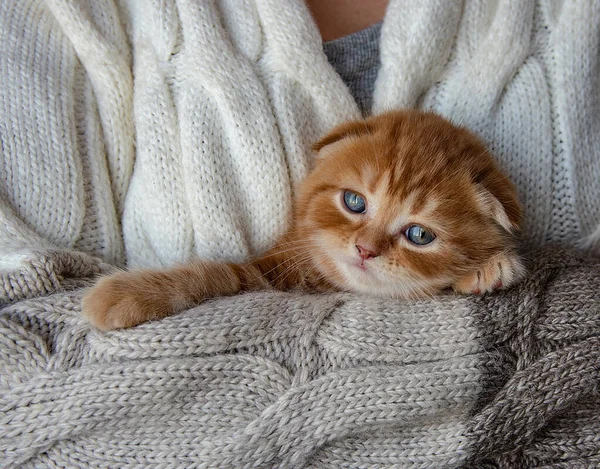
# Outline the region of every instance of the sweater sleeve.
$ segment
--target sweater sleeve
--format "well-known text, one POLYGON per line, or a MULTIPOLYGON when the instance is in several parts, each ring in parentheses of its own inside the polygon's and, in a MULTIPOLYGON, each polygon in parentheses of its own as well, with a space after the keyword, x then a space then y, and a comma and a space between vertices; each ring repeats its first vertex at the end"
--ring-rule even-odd
POLYGON ((0 133, 2 144, 0 159, 0 245, 4 271, 21 268, 21 260, 34 250, 53 248, 83 251, 113 264, 122 264, 124 260, 119 220, 132 167, 134 146, 131 116, 132 86, 127 41, 119 21, 119 12, 111 1, 91 2, 87 5, 55 1, 8 0, 0 5, 0 133))

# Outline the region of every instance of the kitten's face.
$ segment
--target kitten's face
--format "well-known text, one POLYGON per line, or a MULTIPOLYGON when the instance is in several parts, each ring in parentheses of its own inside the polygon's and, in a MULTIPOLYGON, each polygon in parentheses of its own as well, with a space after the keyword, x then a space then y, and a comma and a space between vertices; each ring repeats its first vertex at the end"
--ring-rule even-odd
MULTIPOLYGON (((295 209, 295 222, 303 237, 309 241, 314 264, 321 274, 342 289, 384 296, 411 297, 432 293, 457 284, 470 275, 481 282, 481 268, 513 248, 512 230, 518 229, 521 214, 513 186, 498 169, 483 145, 470 133, 433 114, 405 111, 374 117, 363 122, 345 124, 335 129, 315 146, 319 154, 316 167, 301 186, 295 209)), ((502 263, 494 266, 502 274, 502 263)), ((502 276, 493 282, 502 284, 502 276)))

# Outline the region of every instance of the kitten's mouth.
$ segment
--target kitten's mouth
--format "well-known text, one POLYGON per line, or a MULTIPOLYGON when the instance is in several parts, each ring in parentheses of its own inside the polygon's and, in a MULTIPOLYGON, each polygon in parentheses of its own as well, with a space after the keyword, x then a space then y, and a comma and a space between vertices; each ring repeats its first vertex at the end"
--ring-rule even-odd
POLYGON ((339 272, 342 272, 346 279, 361 283, 374 281, 377 277, 377 271, 376 266, 372 264, 369 260, 365 260, 354 256, 342 255, 333 258, 334 262, 339 272))
POLYGON ((345 264, 349 266, 353 271, 359 271, 365 273, 371 273, 372 271, 372 266, 370 266, 366 263, 364 259, 348 259, 350 260, 346 260, 345 264))

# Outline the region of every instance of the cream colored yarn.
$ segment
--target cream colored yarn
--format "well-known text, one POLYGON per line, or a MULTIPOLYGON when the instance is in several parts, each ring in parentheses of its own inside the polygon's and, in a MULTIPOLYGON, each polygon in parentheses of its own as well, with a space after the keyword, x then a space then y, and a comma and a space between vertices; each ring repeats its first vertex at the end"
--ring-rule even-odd
MULTIPOLYGON (((301 0, 141 1, 9 0, 0 4, 0 129, 2 140, 0 171, 0 229, 4 269, 19 269, 19 255, 39 246, 78 249, 117 264, 165 265, 193 256, 238 260, 265 249, 286 228, 294 185, 310 168, 310 143, 331 126, 359 115, 357 106, 323 54, 320 36, 301 0)), ((381 48, 382 64, 375 88, 374 112, 396 107, 430 108, 472 128, 485 139, 517 184, 526 213, 526 235, 535 245, 555 241, 571 245, 600 243, 600 3, 583 0, 551 2, 528 0, 497 2, 430 0, 417 2, 391 1, 382 29, 381 48)))

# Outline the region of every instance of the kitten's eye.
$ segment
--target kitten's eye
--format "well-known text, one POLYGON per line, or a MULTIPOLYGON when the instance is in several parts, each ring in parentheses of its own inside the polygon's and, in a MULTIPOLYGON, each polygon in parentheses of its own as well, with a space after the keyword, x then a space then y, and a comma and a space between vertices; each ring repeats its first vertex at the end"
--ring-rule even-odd
POLYGON ((411 242, 416 245, 425 245, 431 243, 435 239, 435 235, 426 229, 419 225, 411 225, 404 233, 407 239, 411 242))
POLYGON ((366 203, 363 197, 349 190, 345 190, 343 194, 343 200, 345 205, 351 212, 358 213, 364 213, 366 210, 366 203))

